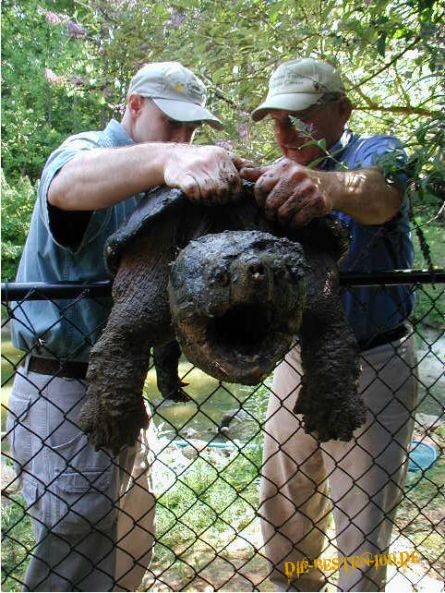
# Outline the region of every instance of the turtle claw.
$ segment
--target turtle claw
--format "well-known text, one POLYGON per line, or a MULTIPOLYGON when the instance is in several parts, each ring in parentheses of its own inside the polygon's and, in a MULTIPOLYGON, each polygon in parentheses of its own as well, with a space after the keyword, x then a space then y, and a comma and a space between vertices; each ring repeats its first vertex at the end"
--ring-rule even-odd
POLYGON ((121 449, 125 446, 133 446, 136 442, 141 429, 146 429, 148 426, 148 418, 143 401, 141 400, 140 404, 124 410, 113 407, 111 403, 107 401, 107 405, 101 405, 97 400, 92 398, 86 402, 81 411, 79 421, 79 425, 88 436, 91 443, 96 451, 100 449, 109 449, 114 456, 118 455, 121 449))
POLYGON ((183 385, 185 386, 189 384, 185 383, 182 383, 181 381, 181 386, 180 386, 179 386, 174 390, 173 390, 166 395, 165 398, 166 399, 173 401, 177 403, 184 402, 188 402, 193 401, 192 398, 180 387, 183 385))
POLYGON ((303 421, 305 432, 309 434, 313 434, 320 442, 325 442, 331 440, 350 441, 353 437, 354 431, 362 426, 365 420, 365 413, 360 398, 351 398, 351 403, 356 405, 346 406, 347 402, 343 402, 344 408, 340 406, 336 407, 326 404, 320 407, 320 402, 312 402, 304 401, 304 398, 299 399, 294 408, 294 413, 303 415, 303 421))

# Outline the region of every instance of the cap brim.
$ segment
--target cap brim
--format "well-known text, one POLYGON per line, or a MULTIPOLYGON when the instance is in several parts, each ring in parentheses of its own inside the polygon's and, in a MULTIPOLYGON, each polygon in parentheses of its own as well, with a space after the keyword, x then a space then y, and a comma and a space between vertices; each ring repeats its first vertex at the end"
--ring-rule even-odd
POLYGON ((267 115, 270 110, 302 111, 315 104, 323 95, 323 93, 286 93, 268 98, 252 112, 251 116, 254 121, 259 121, 267 115))
POLYGON ((164 99, 151 97, 155 104, 169 117, 177 121, 184 122, 206 122, 216 129, 223 129, 223 125, 221 121, 209 111, 205 108, 199 105, 188 102, 168 99, 164 99))

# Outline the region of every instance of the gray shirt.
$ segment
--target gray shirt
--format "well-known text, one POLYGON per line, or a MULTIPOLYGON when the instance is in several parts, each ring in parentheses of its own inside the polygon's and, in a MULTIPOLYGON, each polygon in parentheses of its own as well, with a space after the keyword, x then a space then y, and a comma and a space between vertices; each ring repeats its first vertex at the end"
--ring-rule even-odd
MULTIPOLYGON (((43 171, 28 236, 19 266, 17 282, 39 282, 48 283, 74 281, 79 282, 95 282, 109 278, 104 256, 104 247, 106 240, 122 223, 137 205, 138 197, 132 197, 109 208, 98 210, 91 213, 63 213, 63 218, 59 220, 56 212, 47 203, 47 192, 54 177, 63 166, 82 152, 96 148, 116 147, 134 144, 122 126, 112 119, 103 131, 84 132, 70 137, 50 155, 43 171), (81 240, 71 241, 69 237, 77 237, 81 240), (79 224, 82 231, 78 231, 79 224)), ((90 349, 97 339, 108 317, 111 305, 111 298, 82 298, 73 300, 59 300, 23 301, 14 305, 13 342, 16 347, 44 358, 56 358, 64 360, 88 361, 90 349)))

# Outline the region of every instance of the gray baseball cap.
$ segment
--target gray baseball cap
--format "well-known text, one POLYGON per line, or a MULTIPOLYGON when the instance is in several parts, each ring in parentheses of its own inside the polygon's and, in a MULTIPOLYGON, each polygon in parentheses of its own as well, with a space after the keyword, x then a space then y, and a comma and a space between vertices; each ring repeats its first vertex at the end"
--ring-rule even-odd
POLYGON ((327 93, 336 93, 345 94, 345 90, 339 74, 333 66, 325 62, 309 58, 304 58, 286 62, 280 65, 273 73, 269 82, 269 90, 266 99, 252 113, 253 120, 258 121, 264 118, 271 109, 275 109, 291 111, 302 111, 315 104, 327 93))
POLYGON ((158 107, 169 117, 177 121, 186 122, 205 121, 215 128, 219 129, 223 127, 222 122, 205 107, 207 95, 206 88, 203 82, 190 71, 178 62, 162 62, 144 65, 135 75, 130 83, 127 95, 135 94, 151 98, 158 107))

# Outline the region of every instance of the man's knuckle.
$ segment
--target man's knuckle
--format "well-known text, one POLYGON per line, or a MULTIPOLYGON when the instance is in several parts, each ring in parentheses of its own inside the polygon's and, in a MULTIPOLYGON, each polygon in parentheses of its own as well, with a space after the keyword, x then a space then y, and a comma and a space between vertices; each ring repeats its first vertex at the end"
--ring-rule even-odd
POLYGON ((195 190, 197 186, 196 182, 195 181, 191 179, 184 180, 181 184, 183 191, 187 192, 191 192, 195 190))

